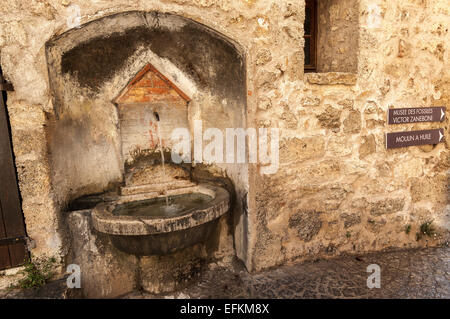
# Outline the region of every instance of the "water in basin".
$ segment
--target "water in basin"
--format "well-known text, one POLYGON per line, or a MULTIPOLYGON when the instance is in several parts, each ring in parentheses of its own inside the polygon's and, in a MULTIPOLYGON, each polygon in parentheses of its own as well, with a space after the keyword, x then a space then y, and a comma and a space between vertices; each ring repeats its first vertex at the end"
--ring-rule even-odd
POLYGON ((122 204, 116 206, 112 213, 115 215, 128 216, 139 216, 161 218, 167 218, 181 216, 189 212, 195 208, 200 208, 204 207, 206 203, 210 202, 213 198, 210 196, 200 193, 192 193, 180 195, 169 196, 169 204, 166 205, 166 198, 154 198, 146 200, 130 202, 122 204))

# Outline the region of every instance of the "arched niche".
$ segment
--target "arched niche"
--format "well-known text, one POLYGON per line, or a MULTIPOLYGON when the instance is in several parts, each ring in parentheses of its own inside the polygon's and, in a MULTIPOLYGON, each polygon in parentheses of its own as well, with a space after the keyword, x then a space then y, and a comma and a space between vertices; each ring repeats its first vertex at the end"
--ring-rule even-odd
MULTIPOLYGON (((122 149, 120 114, 114 101, 141 71, 149 64, 189 98, 187 117, 189 122, 195 119, 203 121, 203 130, 212 127, 224 130, 228 127, 246 128, 246 101, 247 97, 245 56, 241 47, 232 40, 204 25, 184 17, 167 13, 132 11, 112 15, 97 19, 49 40, 46 45, 46 53, 50 86, 53 98, 53 112, 50 116, 48 132, 51 166, 52 184, 56 192, 56 200, 62 207, 75 198, 85 195, 103 192, 123 184, 124 180, 124 153, 122 149)), ((245 254, 247 243, 247 222, 241 206, 248 191, 248 163, 218 165, 226 174, 235 190, 234 207, 235 224, 234 229, 238 256, 245 254)))

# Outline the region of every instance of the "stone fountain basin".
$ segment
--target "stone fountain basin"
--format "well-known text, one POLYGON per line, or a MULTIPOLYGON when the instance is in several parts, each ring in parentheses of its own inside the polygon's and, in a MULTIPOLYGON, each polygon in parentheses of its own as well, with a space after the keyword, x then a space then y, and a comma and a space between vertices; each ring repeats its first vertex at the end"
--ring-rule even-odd
POLYGON ((93 226, 96 230, 109 236, 114 246, 120 250, 127 253, 140 256, 157 255, 165 255, 202 242, 206 242, 218 223, 218 218, 227 213, 230 207, 230 197, 228 192, 220 187, 203 184, 195 186, 168 191, 169 196, 198 193, 208 195, 211 199, 207 202, 183 212, 175 217, 134 216, 118 215, 113 213, 119 205, 164 197, 156 192, 134 195, 122 196, 113 202, 99 204, 93 209, 92 216, 93 226))

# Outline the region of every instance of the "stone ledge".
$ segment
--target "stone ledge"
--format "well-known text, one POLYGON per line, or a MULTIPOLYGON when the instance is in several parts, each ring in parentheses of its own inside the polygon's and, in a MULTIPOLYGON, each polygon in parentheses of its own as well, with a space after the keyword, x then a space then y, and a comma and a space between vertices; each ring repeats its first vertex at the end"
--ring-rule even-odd
POLYGON ((305 78, 310 84, 325 85, 334 85, 338 84, 343 85, 355 85, 357 80, 357 73, 339 72, 327 72, 325 73, 305 73, 305 78))

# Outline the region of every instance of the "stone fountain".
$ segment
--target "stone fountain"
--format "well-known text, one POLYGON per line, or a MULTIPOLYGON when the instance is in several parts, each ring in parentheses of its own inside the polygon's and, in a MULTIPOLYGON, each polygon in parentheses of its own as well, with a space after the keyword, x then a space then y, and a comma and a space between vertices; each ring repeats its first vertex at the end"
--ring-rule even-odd
MULTIPOLYGON (((215 227, 219 218, 229 210, 229 194, 224 188, 203 184, 171 189, 163 196, 156 186, 154 190, 142 194, 121 196, 112 203, 101 203, 96 206, 92 214, 94 228, 98 231, 106 234, 110 237, 113 244, 119 249, 124 252, 140 256, 169 254, 198 243, 205 242, 215 227), (164 202, 168 195, 169 205, 164 202)), ((149 183, 146 188, 153 187, 149 183)))
POLYGON ((189 127, 187 107, 190 98, 154 67, 148 63, 130 82, 114 101, 118 105, 122 140, 123 157, 125 158, 125 186, 121 187, 120 196, 114 202, 97 204, 92 214, 93 224, 96 230, 109 235, 113 244, 122 251, 137 255, 168 254, 206 240, 211 232, 215 221, 229 210, 229 195, 226 190, 216 186, 198 185, 190 181, 189 176, 178 166, 165 164, 164 147, 170 148, 170 143, 163 138, 163 131, 168 135, 171 129, 189 127), (160 155, 160 166, 156 163, 158 151, 160 155))
MULTIPOLYGON (((69 224, 80 223, 80 209, 87 207, 90 227, 83 239, 95 237, 95 256, 101 264, 116 264, 120 272, 129 273, 134 272, 134 288, 141 288, 154 293, 167 292, 186 284, 198 274, 208 257, 207 249, 218 235, 219 224, 222 218, 230 209, 231 203, 229 191, 216 184, 194 181, 192 177, 192 166, 188 164, 174 164, 171 160, 170 151, 172 146, 169 137, 172 129, 181 128, 189 128, 188 105, 190 98, 150 64, 147 64, 129 83, 113 101, 118 110, 123 164, 123 183, 110 192, 86 196, 77 200, 74 210, 79 210, 69 218, 69 224), (103 252, 99 252, 98 243, 100 239, 103 252)), ((85 259, 93 259, 86 253, 85 259)))

